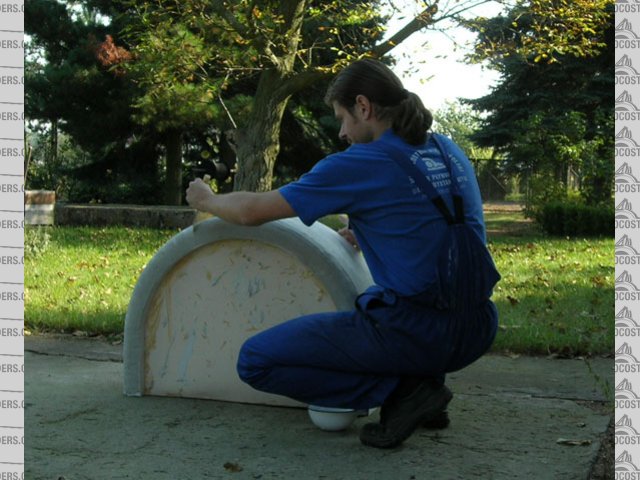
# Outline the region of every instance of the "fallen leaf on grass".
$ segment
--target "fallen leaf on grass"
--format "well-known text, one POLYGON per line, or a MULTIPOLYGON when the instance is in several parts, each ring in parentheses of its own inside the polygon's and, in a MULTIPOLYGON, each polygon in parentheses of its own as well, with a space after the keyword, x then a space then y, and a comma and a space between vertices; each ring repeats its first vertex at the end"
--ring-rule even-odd
POLYGON ((560 438, 555 442, 562 445, 575 446, 584 446, 591 445, 592 441, 590 440, 576 440, 560 438))
POLYGON ((241 471, 244 469, 238 464, 230 462, 226 462, 223 467, 228 471, 236 473, 241 471))

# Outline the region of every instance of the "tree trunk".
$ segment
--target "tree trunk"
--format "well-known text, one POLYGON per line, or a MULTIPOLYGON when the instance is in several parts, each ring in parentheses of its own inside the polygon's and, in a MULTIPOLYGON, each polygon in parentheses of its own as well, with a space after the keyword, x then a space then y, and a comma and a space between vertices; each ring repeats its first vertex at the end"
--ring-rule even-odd
POLYGON ((49 161, 51 165, 57 165, 58 157, 58 145, 59 141, 58 128, 58 120, 54 119, 51 123, 50 144, 50 156, 49 161))
POLYGON ((234 182, 234 191, 267 191, 271 189, 274 165, 280 149, 279 139, 282 119, 289 97, 274 94, 282 85, 284 80, 279 72, 275 69, 262 71, 254 100, 251 116, 246 126, 237 136, 237 172, 234 182))
POLYGON ((178 130, 171 130, 166 132, 165 142, 166 152, 166 174, 164 198, 167 205, 181 205, 182 195, 182 132, 178 130))
MULTIPOLYGON (((298 47, 300 31, 304 17, 306 2, 302 0, 284 0, 279 6, 285 20, 286 40, 283 51, 276 53, 270 50, 265 51, 272 58, 273 68, 262 71, 255 96, 251 116, 245 128, 238 132, 236 145, 237 159, 237 171, 234 182, 234 191, 267 191, 271 189, 274 165, 280 149, 279 140, 282 118, 289 99, 292 94, 302 90, 314 80, 327 75, 314 72, 293 73, 293 66, 298 47)), ((434 23, 433 15, 437 10, 437 4, 428 7, 392 38, 370 51, 375 56, 381 56, 387 53, 413 33, 426 26, 434 23)))
POLYGON ((283 19, 280 32, 282 39, 281 45, 272 45, 268 42, 264 44, 264 53, 271 61, 272 67, 262 71, 254 99, 251 116, 246 126, 239 134, 237 140, 237 172, 234 182, 234 190, 267 191, 271 189, 275 162, 280 149, 279 139, 283 115, 291 94, 297 91, 291 79, 295 80, 294 65, 300 39, 300 34, 306 10, 306 0, 283 0, 278 7, 283 19))

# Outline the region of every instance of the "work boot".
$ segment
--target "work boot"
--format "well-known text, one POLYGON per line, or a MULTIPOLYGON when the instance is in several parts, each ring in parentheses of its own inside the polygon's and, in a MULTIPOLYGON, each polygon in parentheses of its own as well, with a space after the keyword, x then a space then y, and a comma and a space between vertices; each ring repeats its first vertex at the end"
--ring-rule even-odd
POLYGON ((425 421, 422 425, 424 428, 429 429, 437 430, 444 429, 448 427, 450 423, 450 421, 447 410, 443 410, 432 418, 425 421))
POLYGON ((452 393, 446 386, 437 385, 431 380, 424 380, 410 394, 401 397, 393 396, 382 405, 380 417, 380 423, 373 423, 365 424, 360 433, 360 439, 363 444, 378 448, 395 448, 403 442, 420 426, 432 420, 442 414, 452 397, 452 393))
MULTIPOLYGON (((426 420, 422 425, 423 428, 431 430, 441 430, 447 428, 450 424, 450 420, 447 409, 445 409, 433 417, 426 420)), ((383 407, 380 412, 380 416, 382 419, 385 411, 383 407)))

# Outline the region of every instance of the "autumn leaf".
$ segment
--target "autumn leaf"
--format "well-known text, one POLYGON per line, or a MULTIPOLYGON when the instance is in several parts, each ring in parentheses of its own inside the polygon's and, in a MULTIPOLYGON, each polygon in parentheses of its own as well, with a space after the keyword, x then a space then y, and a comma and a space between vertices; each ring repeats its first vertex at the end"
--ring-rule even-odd
POLYGON ((559 438, 556 442, 557 444, 571 446, 586 446, 591 445, 592 441, 590 440, 581 440, 569 439, 559 438))
POLYGON ((239 464, 230 462, 225 462, 224 467, 227 471, 235 473, 242 471, 243 469, 239 464))

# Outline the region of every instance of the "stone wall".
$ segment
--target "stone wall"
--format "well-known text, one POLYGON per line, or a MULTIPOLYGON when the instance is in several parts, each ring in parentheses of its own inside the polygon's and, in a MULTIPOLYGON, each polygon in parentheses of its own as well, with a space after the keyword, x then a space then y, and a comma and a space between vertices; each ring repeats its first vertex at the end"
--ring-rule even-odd
POLYGON ((29 225, 54 225, 54 207, 56 200, 56 195, 54 191, 44 190, 30 190, 25 191, 24 202, 24 209, 25 223, 29 225))
POLYGON ((55 207, 55 225, 87 225, 96 226, 117 225, 156 228, 185 228, 191 226, 194 222, 197 211, 189 207, 129 205, 105 205, 57 203, 55 207))

